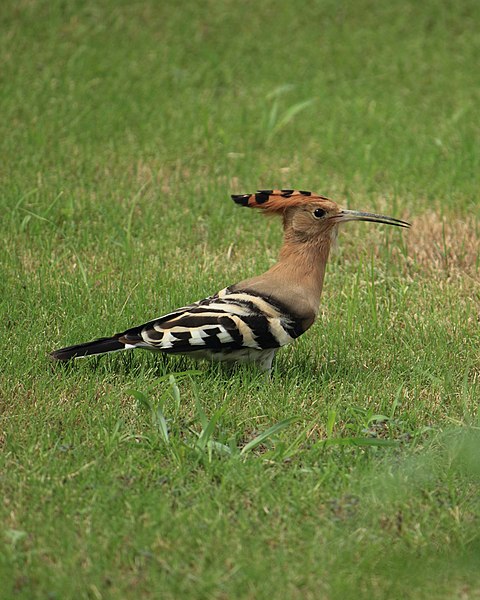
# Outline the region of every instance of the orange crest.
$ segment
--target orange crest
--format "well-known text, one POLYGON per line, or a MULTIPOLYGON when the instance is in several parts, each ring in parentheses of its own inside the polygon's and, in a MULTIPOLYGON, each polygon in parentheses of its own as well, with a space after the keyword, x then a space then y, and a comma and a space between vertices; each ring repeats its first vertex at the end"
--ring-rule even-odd
POLYGON ((286 209, 297 206, 328 200, 325 196, 313 194, 313 192, 289 189, 283 189, 281 190, 259 190, 254 194, 232 195, 234 202, 242 206, 253 208, 260 208, 269 212, 282 212, 286 209))

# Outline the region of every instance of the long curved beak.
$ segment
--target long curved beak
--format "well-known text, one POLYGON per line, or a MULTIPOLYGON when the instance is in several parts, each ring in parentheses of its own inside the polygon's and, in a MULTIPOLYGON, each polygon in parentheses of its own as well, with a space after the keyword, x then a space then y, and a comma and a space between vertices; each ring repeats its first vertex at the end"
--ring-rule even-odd
POLYGON ((337 222, 360 221, 364 221, 380 223, 407 228, 411 227, 410 223, 387 216, 372 213, 350 210, 343 210, 339 213, 331 218, 337 222))

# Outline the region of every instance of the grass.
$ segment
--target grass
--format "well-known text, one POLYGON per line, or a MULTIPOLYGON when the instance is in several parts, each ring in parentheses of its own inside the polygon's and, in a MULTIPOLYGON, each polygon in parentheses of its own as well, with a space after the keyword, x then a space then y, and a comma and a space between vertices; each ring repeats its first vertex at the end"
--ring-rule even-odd
POLYGON ((2 367, 0 377, 0 578, 3 598, 388 598, 479 598, 479 332, 478 127, 473 114, 478 103, 478 3, 473 0, 453 4, 439 0, 260 2, 207 1, 159 2, 6 0, 1 15, 0 231, 2 367), (46 354, 53 348, 117 331, 209 294, 273 264, 281 241, 279 223, 234 207, 227 195, 272 187, 297 187, 325 193, 353 208, 382 211, 414 222, 411 232, 390 231, 366 224, 346 226, 328 269, 320 319, 310 332, 279 354, 270 380, 246 367, 233 370, 142 353, 81 361, 68 368, 51 364, 46 354))

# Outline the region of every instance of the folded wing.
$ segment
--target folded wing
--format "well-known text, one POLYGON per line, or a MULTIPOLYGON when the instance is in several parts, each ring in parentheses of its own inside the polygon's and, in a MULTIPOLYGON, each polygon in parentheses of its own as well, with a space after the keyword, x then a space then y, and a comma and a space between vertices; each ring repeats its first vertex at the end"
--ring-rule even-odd
POLYGON ((119 341, 130 347, 142 347, 169 353, 188 353, 198 351, 225 352, 248 348, 260 350, 277 348, 290 342, 300 334, 287 315, 270 300, 248 292, 234 292, 227 288, 217 294, 199 302, 183 308, 138 327, 128 330, 119 336, 119 341))

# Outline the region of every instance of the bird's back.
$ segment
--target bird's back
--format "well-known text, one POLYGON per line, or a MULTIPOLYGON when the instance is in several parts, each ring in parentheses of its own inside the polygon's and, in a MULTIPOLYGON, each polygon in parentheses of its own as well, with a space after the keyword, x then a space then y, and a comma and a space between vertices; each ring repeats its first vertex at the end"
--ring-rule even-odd
POLYGON ((205 353, 222 355, 222 359, 229 354, 241 350, 269 350, 278 348, 291 342, 303 332, 297 321, 286 308, 273 298, 251 291, 244 291, 233 286, 225 289, 212 296, 140 326, 130 329, 119 335, 119 341, 130 347, 142 347, 169 353, 205 353))

